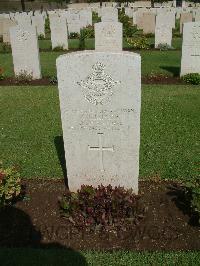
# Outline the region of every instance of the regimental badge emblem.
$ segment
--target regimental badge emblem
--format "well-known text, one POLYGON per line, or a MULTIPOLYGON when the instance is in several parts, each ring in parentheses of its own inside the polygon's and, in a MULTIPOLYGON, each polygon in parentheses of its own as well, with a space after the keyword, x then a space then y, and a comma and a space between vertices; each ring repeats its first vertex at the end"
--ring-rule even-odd
POLYGON ((110 98, 113 94, 113 89, 116 85, 121 83, 120 81, 116 81, 109 75, 105 73, 104 68, 105 70, 105 65, 99 62, 97 62, 93 67, 93 71, 86 79, 76 83, 81 86, 84 97, 88 102, 92 104, 97 105, 101 104, 102 105, 110 101, 110 98))

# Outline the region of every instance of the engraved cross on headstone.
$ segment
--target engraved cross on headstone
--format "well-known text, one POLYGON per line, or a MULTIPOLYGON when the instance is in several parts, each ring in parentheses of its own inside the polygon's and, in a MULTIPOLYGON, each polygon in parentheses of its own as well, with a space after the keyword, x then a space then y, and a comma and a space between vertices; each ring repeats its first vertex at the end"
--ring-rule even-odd
POLYGON ((106 151, 114 152, 114 148, 113 146, 111 147, 104 147, 103 145, 103 141, 102 139, 103 133, 98 133, 99 142, 99 146, 88 146, 89 151, 98 151, 100 152, 99 156, 100 168, 102 172, 104 171, 103 156, 103 152, 106 151))

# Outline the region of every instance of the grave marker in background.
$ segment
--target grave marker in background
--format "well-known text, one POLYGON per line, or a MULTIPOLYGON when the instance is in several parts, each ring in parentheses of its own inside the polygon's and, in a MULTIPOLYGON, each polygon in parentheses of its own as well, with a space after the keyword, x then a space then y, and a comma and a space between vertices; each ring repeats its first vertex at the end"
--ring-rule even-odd
POLYGON ((95 23, 95 50, 98 51, 122 51, 122 45, 123 41, 122 34, 122 23, 118 22, 102 22, 98 23, 95 23))
POLYGON ((66 19, 63 15, 53 14, 51 15, 49 15, 50 22, 51 36, 52 49, 56 48, 57 47, 61 47, 66 50, 68 49, 68 36, 67 23, 66 19))
POLYGON ((181 76, 182 76, 189 73, 200 73, 200 22, 187 22, 189 23, 184 23, 183 30, 183 40, 182 49, 181 68, 181 76))
POLYGON ((16 26, 10 28, 10 36, 12 52, 13 59, 14 71, 16 76, 21 74, 26 75, 30 75, 33 79, 37 79, 41 78, 41 69, 40 65, 39 54, 38 41, 35 27, 30 26, 24 27, 16 26))

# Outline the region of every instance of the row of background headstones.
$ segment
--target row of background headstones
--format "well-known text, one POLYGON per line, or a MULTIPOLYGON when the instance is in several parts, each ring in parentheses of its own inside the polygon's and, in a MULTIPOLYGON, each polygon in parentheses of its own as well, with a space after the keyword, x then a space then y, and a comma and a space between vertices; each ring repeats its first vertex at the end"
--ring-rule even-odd
MULTIPOLYGON (((18 23, 18 27, 12 27, 14 22, 8 19, 8 27, 10 27, 11 43, 15 74, 19 75, 22 71, 26 71, 32 74, 33 78, 41 78, 41 72, 39 60, 39 52, 37 38, 36 28, 31 26, 31 17, 27 14, 22 15, 18 14, 15 17, 18 23), (35 60, 27 60, 31 55, 35 60), (28 52, 24 52, 26 46, 28 52), (27 62, 32 66, 28 67, 27 62), (26 64, 22 63, 26 61, 26 64)), ((122 51, 122 24, 118 22, 117 23, 118 17, 117 9, 103 8, 107 11, 101 13, 102 17, 104 17, 105 21, 95 24, 95 50, 102 51, 106 50, 113 51, 122 51)), ((68 48, 68 44, 67 37, 68 33, 67 24, 67 12, 62 10, 59 14, 53 11, 49 12, 52 44, 53 48, 61 45, 66 51, 68 48)), ((172 28, 175 27, 175 12, 168 12, 157 15, 157 24, 161 24, 156 27, 155 33, 162 39, 171 41, 171 37, 172 28), (166 36, 162 37, 164 33, 166 36)), ((84 27, 92 23, 92 13, 84 10, 84 27), (85 15, 89 13, 89 16, 85 15)), ((198 61, 198 56, 193 56, 191 62, 193 62, 195 66, 192 66, 193 72, 198 68, 198 64, 194 62, 198 61)), ((151 25, 149 19, 156 15, 143 13, 144 18, 147 15, 146 25, 151 25)), ((42 19, 43 25, 45 20, 45 13, 36 15, 42 19)), ((73 19, 75 15, 75 22, 79 13, 71 14, 73 19)), ((191 27, 195 26, 196 27, 199 23, 190 23, 191 27)), ((190 37, 189 45, 193 45, 193 41, 190 37)), ((185 71, 181 70, 181 74, 185 74, 185 71)), ((199 33, 198 27, 195 32, 199 33)), ((184 70, 184 66, 180 68, 184 70)), ((185 47, 184 42, 183 43, 183 47, 185 47)), ((187 69, 189 69, 188 64, 187 65, 187 69)))
MULTIPOLYGON (((137 25, 138 29, 143 29, 144 34, 151 33, 155 33, 155 18, 160 16, 162 22, 162 15, 169 15, 169 16, 164 23, 156 23, 159 28, 161 24, 165 24, 170 21, 174 28, 175 22, 175 16, 177 18, 181 17, 180 22, 180 32, 182 32, 182 24, 193 20, 198 22, 200 19, 200 9, 195 9, 189 8, 185 9, 175 8, 153 8, 149 9, 145 8, 141 8, 136 11, 127 12, 130 18, 133 18, 133 25, 137 25)), ((4 31, 5 38, 4 42, 9 42, 9 37, 8 30, 11 25, 12 27, 14 20, 19 24, 33 24, 37 29, 39 35, 45 35, 44 25, 47 14, 46 12, 42 12, 36 11, 33 17, 33 12, 25 13, 20 13, 0 14, 0 36, 4 31), (8 22, 3 23, 5 20, 6 17, 8 22)), ((48 11, 48 15, 58 14, 65 17, 67 19, 68 27, 68 33, 75 32, 80 33, 80 29, 88 25, 92 25, 92 12, 90 9, 74 10, 72 9, 67 11, 65 10, 48 11)), ((99 17, 101 16, 102 21, 117 21, 118 19, 117 9, 113 8, 102 8, 98 10, 99 17)))
MULTIPOLYGON (((46 1, 42 2, 42 1, 38 2, 27 1, 25 4, 26 11, 37 10, 41 9, 45 10, 49 10, 59 8, 66 8, 68 7, 76 9, 80 9, 89 7, 92 8, 96 8, 100 7, 100 3, 99 2, 93 3, 75 3, 67 4, 63 3, 61 4, 57 2, 50 2, 46 1)), ((0 3, 0 14, 1 12, 16 11, 22 11, 21 1, 14 1, 2 0, 0 3)), ((137 2, 127 3, 121 3, 122 8, 123 7, 133 7, 131 8, 138 7, 151 7, 151 1, 135 1, 137 2)), ((169 2, 157 3, 155 1, 154 6, 157 7, 172 7, 172 6, 176 7, 176 1, 167 1, 169 2)), ((190 6, 197 7, 200 5, 197 3, 182 1, 181 3, 182 7, 186 7, 190 6)), ((114 7, 119 6, 119 3, 111 2, 102 2, 102 6, 110 7, 110 6, 114 7)))

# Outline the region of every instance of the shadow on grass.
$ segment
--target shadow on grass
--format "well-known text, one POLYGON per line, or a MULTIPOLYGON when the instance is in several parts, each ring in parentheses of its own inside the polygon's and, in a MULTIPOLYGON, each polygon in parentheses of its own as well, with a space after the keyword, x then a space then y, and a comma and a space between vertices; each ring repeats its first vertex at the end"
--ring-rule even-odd
POLYGON ((68 183, 67 172, 66 165, 65 154, 64 145, 63 136, 56 136, 54 139, 54 143, 56 148, 57 154, 60 162, 60 166, 61 164, 63 174, 65 186, 68 188, 68 183))
POLYGON ((168 66, 160 66, 160 68, 165 70, 173 74, 173 77, 179 77, 180 73, 180 67, 168 66))
POLYGON ((70 248, 66 248, 59 243, 55 243, 53 242, 48 244, 42 243, 42 235, 44 235, 44 226, 42 232, 33 225, 31 220, 29 216, 23 211, 12 206, 8 206, 0 209, 0 265, 18 265, 22 266, 29 265, 29 266, 34 265, 40 266, 49 265, 70 265, 75 266, 80 265, 86 266, 87 264, 86 259, 78 252, 70 248))
POLYGON ((198 218, 198 214, 192 211, 190 204, 191 200, 191 195, 188 194, 186 197, 185 189, 186 188, 175 185, 171 185, 167 188, 171 190, 167 193, 170 196, 172 201, 176 204, 177 208, 178 208, 182 211, 184 215, 188 215, 189 216, 189 220, 188 224, 192 226, 199 226, 198 218))

